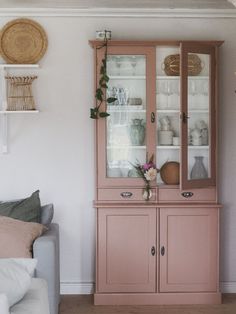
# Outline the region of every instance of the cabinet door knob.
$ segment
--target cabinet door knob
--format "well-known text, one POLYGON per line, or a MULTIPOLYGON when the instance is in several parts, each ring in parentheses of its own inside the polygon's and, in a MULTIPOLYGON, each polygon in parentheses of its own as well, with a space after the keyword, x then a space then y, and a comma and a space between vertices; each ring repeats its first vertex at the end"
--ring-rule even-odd
POLYGON ((154 246, 152 246, 151 251, 152 256, 155 256, 156 251, 154 246))
POLYGON ((183 112, 182 115, 182 121, 183 123, 187 123, 187 119, 189 119, 189 118, 185 112, 183 112))
POLYGON ((154 123, 155 121, 155 113, 153 112, 151 112, 151 123, 154 123))
POLYGON ((165 254, 165 247, 163 245, 161 248, 161 255, 164 256, 165 254))

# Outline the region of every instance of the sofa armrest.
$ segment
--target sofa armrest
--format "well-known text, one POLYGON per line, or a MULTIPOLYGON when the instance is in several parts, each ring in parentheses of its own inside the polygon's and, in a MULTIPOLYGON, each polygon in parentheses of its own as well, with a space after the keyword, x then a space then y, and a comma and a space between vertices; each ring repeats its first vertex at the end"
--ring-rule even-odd
POLYGON ((46 280, 48 285, 49 300, 50 310, 50 314, 58 314, 58 307, 60 300, 60 275, 59 252, 59 224, 51 223, 49 230, 45 232, 42 236, 36 239, 33 245, 33 257, 38 260, 35 276, 46 280))
POLYGON ((41 219, 40 223, 46 225, 47 227, 50 226, 51 222, 53 218, 54 212, 54 208, 53 204, 49 204, 41 206, 41 219))

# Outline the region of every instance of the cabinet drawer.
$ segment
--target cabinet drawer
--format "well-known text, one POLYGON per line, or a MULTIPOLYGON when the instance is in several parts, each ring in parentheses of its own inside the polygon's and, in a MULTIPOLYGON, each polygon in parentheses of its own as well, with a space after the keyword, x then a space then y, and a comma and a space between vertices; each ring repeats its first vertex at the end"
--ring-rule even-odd
MULTIPOLYGON (((143 189, 135 189, 124 188, 120 189, 98 189, 98 200, 101 201, 144 201, 143 194, 143 189)), ((155 201, 156 199, 156 189, 152 189, 152 194, 151 201, 155 201)))
POLYGON ((216 189, 214 188, 194 189, 187 191, 182 191, 178 189, 171 189, 165 188, 167 189, 159 189, 159 201, 162 202, 171 202, 182 201, 180 202, 186 201, 191 202, 212 201, 216 201, 216 189))

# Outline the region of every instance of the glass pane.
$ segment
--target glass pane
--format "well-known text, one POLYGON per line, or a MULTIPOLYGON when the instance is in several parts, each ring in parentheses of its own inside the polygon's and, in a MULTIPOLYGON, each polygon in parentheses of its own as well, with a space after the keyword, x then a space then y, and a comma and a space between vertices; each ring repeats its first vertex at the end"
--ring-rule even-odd
MULTIPOLYGON (((179 120, 180 112, 180 83, 179 68, 173 76, 167 70, 168 60, 178 60, 180 52, 178 47, 157 47, 156 52, 157 67, 156 90, 157 125, 157 167, 160 169, 166 162, 175 161, 179 162, 180 158, 180 118, 179 120)), ((164 177, 160 175, 161 176, 157 176, 157 183, 163 183, 164 177)), ((176 68, 172 69, 176 71, 176 68)))
POLYGON ((137 174, 132 165, 138 161, 144 163, 146 159, 146 56, 142 55, 108 55, 107 66, 107 72, 110 78, 107 91, 107 97, 114 97, 117 99, 114 103, 108 104, 107 110, 110 115, 107 119, 107 177, 137 177, 137 174))
POLYGON ((209 91, 210 75, 210 56, 206 54, 193 54, 189 53, 188 55, 189 73, 190 69, 191 60, 195 59, 195 71, 198 65, 200 74, 193 76, 189 75, 188 78, 188 179, 193 180, 209 178, 211 176, 210 169, 210 128, 210 95, 209 91))

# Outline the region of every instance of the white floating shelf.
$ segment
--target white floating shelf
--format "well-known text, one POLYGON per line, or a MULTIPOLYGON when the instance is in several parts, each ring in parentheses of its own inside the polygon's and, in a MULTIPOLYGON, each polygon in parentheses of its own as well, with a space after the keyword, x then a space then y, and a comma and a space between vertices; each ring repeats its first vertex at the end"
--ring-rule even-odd
POLYGON ((2 130, 3 140, 2 153, 6 154, 7 152, 8 154, 8 116, 14 114, 34 114, 39 113, 39 110, 20 110, 16 111, 0 110, 0 114, 2 121, 2 130))
POLYGON ((39 64, 0 64, 0 68, 38 68, 39 66, 39 64))
POLYGON ((3 110, 5 111, 0 111, 0 114, 30 114, 39 113, 39 110, 21 110, 13 111, 3 110))
MULTIPOLYGON (((12 69, 16 70, 17 69, 21 69, 25 71, 27 69, 39 68, 39 64, 13 64, 1 63, 0 66, 0 106, 2 109, 7 108, 7 95, 6 91, 7 89, 5 77, 8 73, 8 70, 12 69)), ((2 152, 7 154, 8 150, 8 123, 9 115, 16 114, 32 114, 39 113, 39 111, 37 110, 18 110, 14 111, 6 110, 0 110, 1 121, 0 122, 1 126, 2 142, 2 152)))

